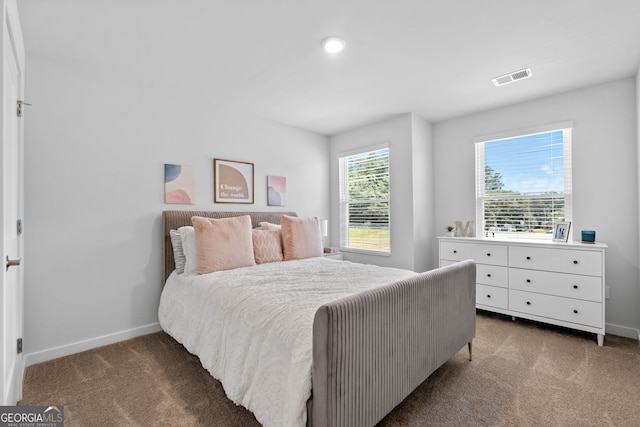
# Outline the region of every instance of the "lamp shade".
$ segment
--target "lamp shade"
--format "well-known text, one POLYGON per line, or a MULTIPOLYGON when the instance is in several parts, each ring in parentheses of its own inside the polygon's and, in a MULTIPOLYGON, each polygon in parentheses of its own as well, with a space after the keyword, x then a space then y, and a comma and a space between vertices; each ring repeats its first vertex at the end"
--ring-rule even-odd
POLYGON ((320 222, 321 235, 325 238, 328 234, 328 220, 326 219, 321 219, 320 222))

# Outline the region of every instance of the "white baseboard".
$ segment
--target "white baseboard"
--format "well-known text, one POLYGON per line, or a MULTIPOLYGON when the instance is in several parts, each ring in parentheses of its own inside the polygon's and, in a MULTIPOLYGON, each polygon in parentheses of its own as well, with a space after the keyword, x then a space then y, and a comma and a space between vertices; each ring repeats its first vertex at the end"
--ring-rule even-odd
POLYGON ((36 364, 77 353, 141 336, 161 331, 160 323, 156 323, 148 325, 102 336, 57 347, 27 354, 25 354, 25 366, 27 367, 36 364))
POLYGON ((634 328, 607 323, 605 326, 605 333, 610 334, 640 340, 640 330, 634 328))

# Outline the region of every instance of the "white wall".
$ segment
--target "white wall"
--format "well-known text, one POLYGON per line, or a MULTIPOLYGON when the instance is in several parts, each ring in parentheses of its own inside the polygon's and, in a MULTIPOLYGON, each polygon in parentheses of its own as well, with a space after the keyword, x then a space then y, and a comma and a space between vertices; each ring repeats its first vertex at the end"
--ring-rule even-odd
POLYGON ((431 154, 430 124, 414 114, 409 113, 376 123, 331 137, 330 141, 331 183, 331 211, 333 219, 330 224, 332 241, 339 243, 338 157, 341 153, 385 143, 390 144, 390 186, 391 256, 383 256, 349 252, 345 252, 345 259, 358 262, 422 271, 430 267, 431 252, 422 253, 423 248, 431 249, 429 243, 434 238, 430 224, 431 197, 432 195, 431 184, 428 180, 431 175, 431 165, 419 165, 423 161, 429 163, 431 154), (421 212, 426 208, 430 212, 421 212), (416 171, 416 166, 422 169, 416 171))
POLYGON ((412 118, 412 162, 413 218, 414 264, 414 270, 420 272, 435 268, 438 265, 433 263, 432 244, 438 234, 434 227, 433 210, 435 203, 433 192, 434 191, 432 127, 430 123, 413 113, 412 118))
POLYGON ((193 97, 198 95, 201 82, 183 80, 180 91, 167 91, 131 77, 126 64, 117 64, 108 72, 89 62, 74 62, 67 59, 28 54, 27 98, 33 105, 26 118, 26 155, 25 352, 31 355, 31 363, 157 329, 157 311, 161 286, 161 211, 169 209, 238 210, 293 210, 302 215, 314 215, 325 218, 329 216, 328 137, 263 120, 199 101, 200 108, 191 108, 193 97), (213 157, 255 162, 255 205, 213 204, 213 157), (197 205, 167 205, 163 203, 164 163, 189 164, 197 168, 197 205), (289 205, 285 208, 266 207, 266 175, 286 175, 289 205))
POLYGON ((573 135, 573 182, 574 196, 572 233, 575 240, 579 240, 581 229, 596 229, 597 239, 610 245, 606 255, 606 285, 610 286, 611 298, 606 301, 606 320, 608 332, 637 338, 637 331, 640 327, 640 312, 637 305, 640 300, 638 233, 638 175, 636 89, 635 79, 630 78, 437 123, 433 124, 435 188, 435 226, 437 230, 456 220, 469 220, 475 217, 474 172, 474 148, 472 140, 477 136, 570 120, 574 122, 573 135))

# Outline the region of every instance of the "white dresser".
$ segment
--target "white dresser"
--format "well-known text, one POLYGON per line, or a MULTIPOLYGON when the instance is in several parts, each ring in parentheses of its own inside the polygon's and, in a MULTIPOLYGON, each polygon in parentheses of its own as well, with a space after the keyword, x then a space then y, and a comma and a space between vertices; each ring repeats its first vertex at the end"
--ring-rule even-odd
POLYGON ((504 239, 460 238, 439 237, 439 265, 443 266, 466 259, 473 259, 476 263, 476 306, 481 309, 590 332, 597 334, 598 345, 603 346, 605 331, 605 244, 562 243, 547 241, 542 242, 504 239))

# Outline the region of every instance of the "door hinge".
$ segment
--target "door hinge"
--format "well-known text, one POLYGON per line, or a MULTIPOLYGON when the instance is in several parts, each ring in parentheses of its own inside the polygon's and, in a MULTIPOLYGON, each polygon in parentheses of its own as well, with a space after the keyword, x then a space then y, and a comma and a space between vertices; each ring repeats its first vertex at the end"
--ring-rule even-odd
POLYGON ((23 231, 23 224, 21 219, 18 219, 17 222, 17 235, 21 235, 23 231))
POLYGON ((22 338, 18 338, 17 341, 17 353, 20 354, 22 353, 23 349, 23 340, 22 338))
POLYGON ((23 112, 22 107, 24 105, 29 106, 33 105, 32 104, 25 102, 21 100, 17 100, 17 117, 22 117, 23 112))

